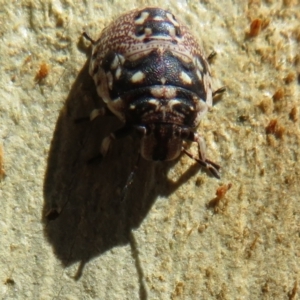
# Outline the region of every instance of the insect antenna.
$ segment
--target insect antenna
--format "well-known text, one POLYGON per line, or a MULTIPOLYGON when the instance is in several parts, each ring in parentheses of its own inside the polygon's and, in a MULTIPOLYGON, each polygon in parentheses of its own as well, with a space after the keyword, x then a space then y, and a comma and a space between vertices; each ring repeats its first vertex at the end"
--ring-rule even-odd
POLYGON ((212 96, 215 97, 217 95, 224 93, 226 91, 226 87, 224 86, 216 90, 212 93, 212 96))
POLYGON ((86 32, 83 32, 82 35, 84 38, 91 42, 92 45, 95 45, 96 43, 96 41, 91 38, 86 32))

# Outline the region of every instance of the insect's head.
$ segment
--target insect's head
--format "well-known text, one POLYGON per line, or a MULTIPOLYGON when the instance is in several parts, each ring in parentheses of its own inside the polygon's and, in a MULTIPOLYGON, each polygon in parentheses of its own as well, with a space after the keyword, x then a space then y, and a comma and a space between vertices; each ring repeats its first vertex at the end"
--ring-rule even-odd
POLYGON ((141 147, 141 156, 147 160, 160 161, 167 161, 176 159, 180 154, 182 150, 182 142, 189 134, 189 130, 181 126, 175 124, 161 123, 155 123, 147 125, 135 127, 142 134, 141 147))

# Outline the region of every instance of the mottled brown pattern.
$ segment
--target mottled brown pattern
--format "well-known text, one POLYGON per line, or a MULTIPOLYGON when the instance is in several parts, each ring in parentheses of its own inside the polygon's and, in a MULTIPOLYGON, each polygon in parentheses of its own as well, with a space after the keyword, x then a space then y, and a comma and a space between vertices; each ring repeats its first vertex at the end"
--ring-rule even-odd
MULTIPOLYGON (((93 49, 93 53, 97 53, 97 62, 101 64, 105 54, 112 50, 122 54, 126 53, 127 54, 131 53, 132 49, 135 49, 139 47, 145 47, 144 43, 137 39, 134 35, 135 30, 136 26, 134 22, 136 16, 139 14, 140 10, 138 9, 126 13, 120 16, 107 27, 103 30, 100 37, 97 41, 96 45, 93 49)), ((177 49, 181 48, 183 53, 188 53, 191 55, 205 56, 201 46, 199 44, 189 31, 186 26, 179 22, 180 29, 182 36, 181 42, 176 46, 177 49)))

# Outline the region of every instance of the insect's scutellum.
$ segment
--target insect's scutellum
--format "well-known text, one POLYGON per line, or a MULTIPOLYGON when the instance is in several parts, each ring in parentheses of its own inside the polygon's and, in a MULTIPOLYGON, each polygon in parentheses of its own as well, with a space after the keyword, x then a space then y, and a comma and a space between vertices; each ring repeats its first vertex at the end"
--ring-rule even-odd
MULTIPOLYGON (((119 138, 134 131, 140 132, 141 142, 140 154, 144 159, 158 161, 166 161, 176 159, 182 152, 194 159, 211 172, 215 177, 220 178, 219 170, 220 166, 207 159, 204 138, 195 131, 201 119, 212 105, 214 95, 223 92, 224 88, 219 89, 213 93, 211 75, 208 60, 212 58, 214 54, 206 58, 202 49, 196 40, 186 27, 178 21, 172 13, 164 9, 152 7, 131 11, 121 16, 104 29, 99 39, 94 40, 84 33, 84 37, 92 43, 92 54, 89 71, 95 82, 99 96, 103 99, 108 109, 124 123, 123 127, 102 140, 101 153, 103 157, 107 152, 113 139, 119 138), (198 159, 181 146, 184 140, 196 142, 198 146, 198 159)), ((137 164, 126 183, 125 191, 131 183, 137 164)), ((91 119, 105 114, 103 109, 98 113, 92 112, 91 119)))

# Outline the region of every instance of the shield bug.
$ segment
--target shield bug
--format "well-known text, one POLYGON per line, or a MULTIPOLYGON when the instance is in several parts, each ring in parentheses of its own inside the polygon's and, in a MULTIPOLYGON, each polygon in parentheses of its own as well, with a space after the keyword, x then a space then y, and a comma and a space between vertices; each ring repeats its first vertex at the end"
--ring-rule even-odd
MULTIPOLYGON (((223 92, 224 87, 213 93, 210 67, 202 49, 196 40, 185 26, 179 22, 173 14, 167 10, 154 7, 149 7, 143 9, 133 10, 121 16, 103 30, 99 39, 94 40, 83 32, 83 36, 92 43, 92 54, 89 68, 89 72, 95 82, 98 94, 107 105, 103 108, 94 110, 90 116, 91 121, 97 117, 112 113, 124 123, 123 127, 103 139, 101 146, 101 155, 105 156, 110 147, 112 140, 117 139, 134 131, 140 132, 141 140, 140 155, 146 160, 161 161, 174 160, 183 152, 195 160, 210 171, 216 178, 220 178, 219 170, 220 166, 207 159, 204 138, 195 131, 201 119, 212 105, 214 95, 223 92), (198 144, 199 157, 195 157, 183 147, 183 141, 192 141, 198 144)), ((134 172, 132 172, 125 188, 131 183, 134 172)))

